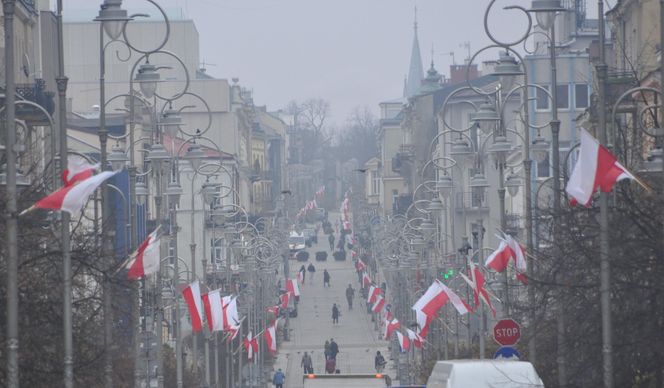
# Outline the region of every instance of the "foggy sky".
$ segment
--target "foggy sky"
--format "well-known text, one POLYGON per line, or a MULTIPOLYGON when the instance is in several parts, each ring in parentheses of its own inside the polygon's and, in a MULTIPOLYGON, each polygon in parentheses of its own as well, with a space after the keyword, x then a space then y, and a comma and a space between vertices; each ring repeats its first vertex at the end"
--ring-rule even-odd
MULTIPOLYGON (((379 101, 401 97, 404 77, 408 70, 412 42, 415 0, 157 0, 164 8, 182 9, 183 14, 194 20, 200 35, 201 61, 206 61, 208 74, 220 78, 239 77, 242 85, 254 90, 254 101, 273 110, 281 109, 292 99, 300 101, 310 97, 319 97, 331 101, 332 122, 341 124, 354 106, 367 106, 377 113, 379 101)), ((418 34, 425 72, 433 58, 438 71, 448 76, 453 52, 456 63, 460 65, 469 54, 463 43, 468 41, 473 52, 490 43, 484 32, 483 16, 488 0, 417 0, 418 34)), ((489 22, 498 37, 509 39, 521 34, 526 23, 517 15, 500 11, 503 6, 520 3, 528 8, 530 1, 502 0, 497 2, 489 22)), ((85 9, 95 13, 102 0, 64 0, 65 14, 74 15, 85 9)), ((124 0, 124 7, 132 13, 149 9, 146 0, 124 0)), ((594 5, 589 5, 588 17, 596 18, 594 5)), ((492 60, 498 54, 487 54, 492 60)))

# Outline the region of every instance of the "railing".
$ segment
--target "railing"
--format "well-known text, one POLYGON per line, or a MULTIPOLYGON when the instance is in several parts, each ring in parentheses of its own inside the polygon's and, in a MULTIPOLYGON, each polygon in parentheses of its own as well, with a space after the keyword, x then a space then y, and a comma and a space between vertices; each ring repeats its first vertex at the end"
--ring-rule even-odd
MULTIPOLYGON (((51 115, 54 113, 55 108, 54 93, 45 90, 46 85, 44 79, 38 79, 32 84, 16 84, 16 93, 25 100, 38 104, 51 115)), ((34 125, 44 125, 48 124, 48 119, 41 111, 29 106, 19 104, 17 107, 16 116, 20 119, 29 122, 34 125)))

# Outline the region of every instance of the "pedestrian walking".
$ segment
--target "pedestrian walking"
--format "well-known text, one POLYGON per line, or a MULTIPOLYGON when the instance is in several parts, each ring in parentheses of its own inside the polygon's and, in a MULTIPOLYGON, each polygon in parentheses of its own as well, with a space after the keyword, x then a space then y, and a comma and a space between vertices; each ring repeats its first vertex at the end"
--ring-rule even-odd
POLYGON ((349 310, 352 310, 352 306, 355 293, 355 289, 353 289, 351 284, 349 284, 347 289, 346 290, 346 296, 348 303, 349 310))
POLYGON ((310 279, 310 283, 313 284, 313 281, 314 275, 316 271, 315 266, 312 264, 314 263, 310 263, 307 268, 307 270, 309 273, 310 279))
POLYGON ((272 383, 277 387, 275 388, 283 388, 283 385, 285 381, 285 374, 283 373, 281 368, 274 374, 272 383))
POLYGON ((335 236, 332 232, 328 237, 329 247, 330 245, 330 250, 333 251, 334 249, 335 236))
POLYGON ((339 347, 337 343, 335 342, 333 338, 331 338, 330 341, 330 357, 335 360, 336 360, 336 357, 339 352, 339 347))
POLYGON ((304 284, 306 279, 306 269, 304 265, 304 263, 299 270, 300 274, 301 272, 302 280, 302 284, 304 284))
POLYGON ((381 351, 377 351, 375 358, 375 368, 377 372, 378 373, 382 373, 386 364, 386 362, 383 356, 380 352, 381 351))
POLYGON ((330 276, 329 272, 325 269, 323 274, 324 282, 324 287, 330 287, 330 276))
POLYGON ((330 358, 331 355, 330 350, 330 344, 329 340, 326 340, 324 346, 324 352, 325 358, 326 360, 330 358))
POLYGON ((340 313, 339 309, 336 304, 337 303, 334 303, 332 309, 332 316, 333 324, 338 324, 340 313))
POLYGON ((302 365, 304 372, 302 373, 307 374, 312 374, 314 373, 312 359, 310 355, 305 351, 301 361, 301 367, 302 365))

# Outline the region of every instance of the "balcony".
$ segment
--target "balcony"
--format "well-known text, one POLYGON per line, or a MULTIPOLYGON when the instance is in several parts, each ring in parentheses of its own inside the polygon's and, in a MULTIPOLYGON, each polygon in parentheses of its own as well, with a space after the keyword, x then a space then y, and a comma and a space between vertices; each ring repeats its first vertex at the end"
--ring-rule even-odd
MULTIPOLYGON (((52 116, 55 109, 54 93, 45 90, 46 85, 44 80, 38 78, 34 84, 16 84, 16 93, 23 99, 39 105, 52 116)), ((16 118, 27 122, 35 126, 42 126, 49 125, 49 118, 45 116, 43 112, 34 107, 23 104, 18 104, 16 110, 16 118)), ((17 102, 21 101, 17 99, 17 102)))
POLYGON ((489 207, 487 202, 486 195, 481 195, 475 192, 470 191, 470 192, 455 193, 455 209, 459 212, 463 210, 479 210, 488 211, 489 207))

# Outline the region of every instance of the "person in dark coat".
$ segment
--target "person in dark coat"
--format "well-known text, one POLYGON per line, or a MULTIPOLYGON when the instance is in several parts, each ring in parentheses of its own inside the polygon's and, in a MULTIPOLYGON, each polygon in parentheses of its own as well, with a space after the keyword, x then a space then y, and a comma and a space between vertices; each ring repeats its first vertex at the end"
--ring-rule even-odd
POLYGON ((313 281, 314 275, 316 271, 315 266, 311 262, 307 268, 308 273, 309 272, 310 279, 310 283, 313 284, 313 281))
POLYGON ((331 338, 330 341, 330 356, 331 358, 336 360, 336 356, 339 352, 339 348, 337 343, 335 342, 333 338, 331 338))
POLYGON ((330 250, 334 250, 334 244, 335 238, 333 233, 330 233, 328 237, 328 241, 330 246, 330 250))
POLYGON ((349 310, 352 310, 352 304, 355 293, 355 289, 353 289, 351 284, 349 284, 347 289, 346 290, 346 297, 348 302, 349 310))
POLYGON ((325 269, 323 274, 324 282, 324 287, 330 287, 330 276, 329 272, 325 269))
POLYGON ((339 308, 337 307, 336 303, 334 303, 332 309, 332 316, 333 324, 338 324, 338 321, 340 314, 339 308))
POLYGON ((304 263, 299 270, 302 274, 302 284, 304 284, 306 279, 306 269, 304 263))

